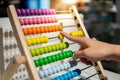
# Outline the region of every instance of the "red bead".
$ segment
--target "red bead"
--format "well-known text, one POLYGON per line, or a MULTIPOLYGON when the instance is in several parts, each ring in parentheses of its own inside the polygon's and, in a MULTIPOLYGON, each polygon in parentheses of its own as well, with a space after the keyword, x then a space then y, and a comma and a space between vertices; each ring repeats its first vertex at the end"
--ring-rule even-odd
POLYGON ((44 17, 41 17, 41 22, 42 24, 46 21, 44 21, 44 17))
POLYGON ((24 19, 20 18, 19 20, 21 25, 24 25, 25 24, 24 19))
POLYGON ((37 24, 37 19, 36 18, 32 18, 33 22, 33 24, 37 24))
POLYGON ((33 24, 33 19, 31 18, 27 19, 29 20, 29 24, 33 24))
POLYGON ((45 23, 48 23, 48 19, 49 18, 45 17, 44 18, 45 23))
POLYGON ((41 18, 37 18, 37 24, 41 24, 41 18))
POLYGON ((29 22, 28 18, 24 18, 24 21, 25 25, 29 24, 29 22))

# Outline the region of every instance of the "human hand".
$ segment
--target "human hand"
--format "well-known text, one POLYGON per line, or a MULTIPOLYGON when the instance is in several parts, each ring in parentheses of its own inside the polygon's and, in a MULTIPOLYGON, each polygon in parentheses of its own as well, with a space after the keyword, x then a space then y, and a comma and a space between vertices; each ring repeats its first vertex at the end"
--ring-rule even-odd
POLYGON ((81 48, 77 51, 74 53, 73 59, 85 58, 91 61, 96 62, 100 60, 110 60, 113 58, 110 56, 113 56, 113 52, 114 50, 113 45, 99 41, 95 40, 96 39, 92 39, 85 37, 75 37, 71 36, 68 34, 64 32, 60 32, 61 34, 70 40, 75 42, 79 44, 80 46, 81 44, 81 48))

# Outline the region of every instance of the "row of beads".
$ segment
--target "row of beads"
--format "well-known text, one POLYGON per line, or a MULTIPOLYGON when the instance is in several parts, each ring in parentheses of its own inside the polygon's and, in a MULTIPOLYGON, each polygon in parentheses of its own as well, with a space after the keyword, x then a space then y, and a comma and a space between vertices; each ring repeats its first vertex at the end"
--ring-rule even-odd
POLYGON ((16 10, 18 15, 19 16, 23 16, 36 15, 49 15, 56 14, 56 13, 55 9, 18 9, 16 10))
POLYGON ((65 49, 69 47, 69 43, 67 42, 62 42, 62 43, 51 45, 43 47, 38 48, 30 49, 31 55, 34 56, 42 55, 43 54, 52 52, 65 49))
POLYGON ((26 35, 37 34, 41 33, 54 32, 58 31, 62 31, 62 26, 60 25, 54 25, 52 26, 46 26, 36 27, 28 28, 24 28, 22 29, 25 36, 26 35))
MULTIPOLYGON (((43 36, 39 37, 29 38, 27 38, 26 41, 28 45, 29 46, 38 44, 47 43, 49 39, 48 36, 43 36)), ((59 36, 63 36, 60 34, 59 33, 58 37, 55 38, 57 38, 61 40, 63 39, 59 36)))
POLYGON ((80 69, 76 69, 74 70, 69 72, 59 76, 52 79, 50 80, 69 80, 75 77, 80 75, 81 74, 81 70, 80 69))
POLYGON ((54 66, 43 70, 39 70, 38 72, 41 78, 46 78, 44 77, 51 76, 53 74, 57 73, 61 71, 66 70, 70 68, 72 68, 72 67, 77 65, 77 62, 75 61, 71 61, 69 62, 65 62, 59 65, 54 66))
POLYGON ((47 43, 48 41, 48 37, 46 36, 40 36, 42 37, 29 38, 26 39, 26 41, 28 45, 29 46, 37 44, 47 43))
POLYGON ((82 30, 76 30, 78 31, 74 31, 70 32, 70 35, 73 36, 80 37, 78 36, 83 36, 84 34, 82 30))
POLYGON ((70 51, 67 51, 56 54, 42 58, 35 60, 34 61, 34 62, 36 66, 36 67, 48 64, 53 62, 67 58, 68 58, 73 56, 73 52, 69 50, 70 51))
POLYGON ((46 17, 32 18, 20 18, 19 20, 21 25, 25 25, 38 24, 50 23, 54 23, 58 21, 56 17, 54 16, 52 17, 46 17))

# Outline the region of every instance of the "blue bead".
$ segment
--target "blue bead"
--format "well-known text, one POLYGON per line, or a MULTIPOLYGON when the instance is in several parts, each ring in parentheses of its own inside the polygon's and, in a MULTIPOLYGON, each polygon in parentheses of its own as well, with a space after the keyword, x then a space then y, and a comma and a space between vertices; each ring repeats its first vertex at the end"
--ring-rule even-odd
POLYGON ((65 74, 70 78, 72 78, 70 74, 70 73, 65 74))
POLYGON ((58 66, 56 66, 57 72, 60 72, 60 67, 58 66))
POLYGON ((72 78, 76 76, 75 75, 73 71, 71 72, 70 73, 70 74, 72 78))
POLYGON ((43 70, 45 77, 47 77, 49 72, 47 70, 43 70))
POLYGON ((64 66, 62 65, 60 65, 61 72, 62 71, 64 70, 64 66))
POLYGON ((51 68, 53 72, 53 74, 56 73, 56 68, 54 67, 51 68))
POLYGON ((86 80, 83 78, 79 78, 81 79, 77 79, 80 80, 86 80))
POLYGON ((43 71, 38 71, 40 77, 42 78, 46 77, 45 76, 43 71))
POLYGON ((68 78, 69 77, 65 74, 61 75, 64 77, 64 80, 67 80, 68 78))
POLYGON ((65 80, 63 76, 58 77, 61 79, 59 80, 65 80))
POLYGON ((53 69, 49 68, 46 70, 50 73, 48 74, 49 76, 53 74, 52 70, 53 69))
POLYGON ((79 69, 75 69, 77 70, 73 70, 78 73, 79 76, 81 74, 81 70, 79 69))
POLYGON ((68 67, 68 69, 72 67, 71 66, 69 62, 66 62, 66 63, 68 67))

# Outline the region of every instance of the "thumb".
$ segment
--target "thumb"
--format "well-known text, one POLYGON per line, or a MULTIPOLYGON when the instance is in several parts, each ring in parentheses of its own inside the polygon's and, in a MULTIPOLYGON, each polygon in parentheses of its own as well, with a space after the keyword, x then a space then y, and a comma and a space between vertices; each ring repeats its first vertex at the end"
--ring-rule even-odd
POLYGON ((82 44, 87 44, 88 40, 87 42, 87 38, 83 37, 75 37, 70 35, 66 33, 61 31, 60 34, 61 34, 65 37, 72 41, 82 44))

